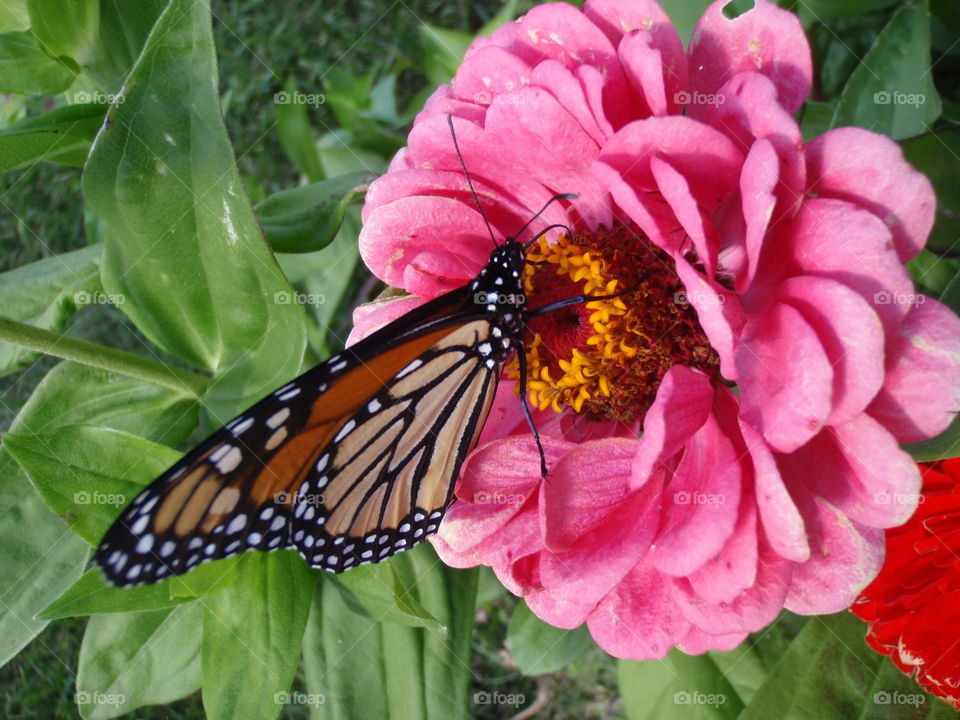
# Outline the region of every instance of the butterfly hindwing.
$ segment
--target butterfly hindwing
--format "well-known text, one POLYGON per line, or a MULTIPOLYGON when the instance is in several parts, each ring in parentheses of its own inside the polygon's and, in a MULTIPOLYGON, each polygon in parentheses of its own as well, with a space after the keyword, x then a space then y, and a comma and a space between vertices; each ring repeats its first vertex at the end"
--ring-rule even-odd
MULTIPOLYGON (((126 585, 152 582, 190 570, 198 564, 251 549, 272 550, 295 545, 313 565, 317 551, 294 538, 294 525, 319 522, 329 507, 320 500, 334 493, 339 500, 329 506, 344 539, 365 522, 383 526, 396 518, 395 531, 424 511, 423 538, 449 501, 453 477, 467 451, 458 445, 453 462, 440 463, 446 451, 438 449, 438 442, 453 442, 438 424, 444 416, 443 399, 432 399, 428 409, 441 417, 431 420, 424 402, 438 382, 450 383, 446 399, 471 408, 487 406, 494 392, 489 357, 476 351, 476 338, 489 332, 490 320, 463 312, 463 293, 455 291, 425 305, 275 391, 217 431, 142 491, 111 527, 94 557, 112 583, 126 585), (356 511, 353 522, 345 522, 344 498, 358 497, 355 488, 365 481, 391 486, 383 510, 372 497, 356 511), (361 456, 371 448, 357 442, 363 438, 383 443, 384 433, 398 433, 390 450, 393 466, 366 467, 361 456), (420 455, 405 453, 402 445, 419 442, 420 455), (325 455, 330 463, 329 474, 318 470, 325 455), (300 501, 305 499, 315 507, 313 516, 300 501), (417 475, 417 493, 406 486, 417 475), (423 373, 437 371, 436 383, 423 373), (455 367, 462 361, 470 372, 455 367)), ((339 552, 335 563, 322 559, 324 568, 339 571, 365 558, 352 550, 339 552)), ((481 417, 475 412, 457 439, 472 435, 481 417)))
POLYGON ((310 565, 339 573, 357 564, 380 561, 419 542, 435 532, 452 495, 453 482, 468 451, 473 447, 494 395, 499 365, 489 366, 477 348, 486 341, 492 326, 481 318, 457 328, 407 366, 342 429, 336 440, 321 454, 300 487, 294 509, 293 542, 310 565))

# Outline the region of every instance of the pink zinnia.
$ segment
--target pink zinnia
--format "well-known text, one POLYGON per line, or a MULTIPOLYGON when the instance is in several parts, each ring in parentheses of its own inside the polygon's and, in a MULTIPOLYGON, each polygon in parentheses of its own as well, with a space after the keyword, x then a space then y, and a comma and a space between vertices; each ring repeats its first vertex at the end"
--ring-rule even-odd
POLYGON ((946 307, 914 292, 903 265, 922 249, 934 218, 935 199, 929 182, 907 164, 894 141, 858 128, 841 128, 805 144, 792 114, 803 104, 811 85, 810 49, 796 17, 763 0, 733 21, 723 17, 721 1, 710 6, 694 31, 688 53, 661 8, 649 0, 588 0, 582 11, 565 4, 546 4, 472 45, 452 84, 438 89, 417 118, 408 143, 367 194, 360 250, 377 276, 414 296, 357 310, 359 334, 473 278, 490 253, 490 237, 469 193, 446 123, 452 113, 460 148, 496 237, 514 232, 555 193, 576 192, 579 199, 553 203, 540 220, 569 227, 532 248, 527 280, 534 306, 587 291, 620 290, 623 296, 546 315, 532 323, 530 388, 551 474, 541 481, 536 448, 520 413, 514 373, 506 373, 479 446, 468 460, 435 545, 443 560, 454 566, 487 565, 544 620, 568 629, 586 622, 598 643, 613 655, 641 659, 663 657, 674 645, 689 653, 732 648, 787 609, 803 614, 845 609, 876 574, 883 558, 883 529, 903 523, 913 512, 921 481, 915 465, 897 443, 919 441, 943 430, 960 404, 960 322, 946 307))

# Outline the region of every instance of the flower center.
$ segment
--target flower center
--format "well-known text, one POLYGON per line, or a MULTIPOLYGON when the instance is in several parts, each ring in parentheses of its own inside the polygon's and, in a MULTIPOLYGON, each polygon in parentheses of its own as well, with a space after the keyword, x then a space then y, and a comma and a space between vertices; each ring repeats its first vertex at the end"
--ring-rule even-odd
MULTIPOLYGON (((558 412, 568 407, 591 418, 628 421, 642 420, 665 373, 676 363, 696 367, 719 379, 719 360, 700 325, 694 308, 687 303, 673 260, 634 227, 622 227, 578 233, 548 242, 543 237, 527 251, 524 282, 531 310, 580 295, 613 296, 559 308, 529 320, 525 349, 527 364, 527 387, 531 404, 542 410, 551 407, 558 412)), ((511 362, 510 377, 519 378, 518 362, 511 362)))

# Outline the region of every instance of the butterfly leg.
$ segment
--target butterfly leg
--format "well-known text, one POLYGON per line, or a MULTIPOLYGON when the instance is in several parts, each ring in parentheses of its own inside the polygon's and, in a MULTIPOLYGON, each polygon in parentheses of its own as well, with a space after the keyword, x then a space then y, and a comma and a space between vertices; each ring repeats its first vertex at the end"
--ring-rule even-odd
POLYGON ((546 479, 548 472, 543 448, 540 437, 532 417, 527 398, 527 389, 526 382, 527 374, 526 359, 524 350, 521 346, 517 352, 520 380, 520 395, 522 411, 534 437, 540 457, 541 473, 542 478, 546 479))

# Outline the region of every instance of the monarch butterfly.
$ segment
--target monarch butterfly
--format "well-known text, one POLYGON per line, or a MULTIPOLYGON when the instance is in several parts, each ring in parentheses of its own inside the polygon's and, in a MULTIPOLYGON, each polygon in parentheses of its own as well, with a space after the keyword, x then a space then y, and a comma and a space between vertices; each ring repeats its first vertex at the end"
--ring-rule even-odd
MULTIPOLYGON (((516 347, 521 349, 528 318, 543 311, 587 299, 581 296, 530 312, 525 302, 523 280, 525 245, 512 236, 499 245, 495 244, 487 263, 474 280, 417 308, 278 389, 216 431, 138 494, 106 533, 94 557, 110 582, 123 586, 155 582, 190 570, 201 563, 245 551, 295 548, 311 566, 338 573, 360 564, 379 562, 426 539, 436 531, 453 494, 454 483, 483 426, 504 364, 516 347)), ((523 410, 540 445, 522 389, 523 410)), ((521 381, 526 376, 523 351, 518 352, 521 381)), ((476 194, 461 157, 461 164, 475 201, 476 194)), ((548 206, 544 207, 518 232, 519 236, 548 206)), ((577 196, 557 194, 550 202, 577 196)), ((541 470, 547 474, 541 447, 541 470)), ((554 227, 541 231, 532 242, 554 227)))

